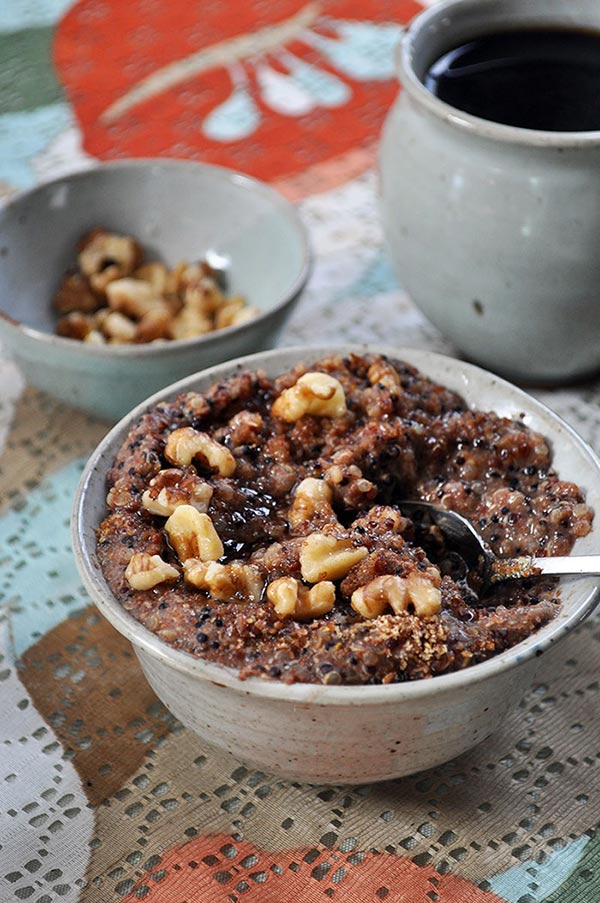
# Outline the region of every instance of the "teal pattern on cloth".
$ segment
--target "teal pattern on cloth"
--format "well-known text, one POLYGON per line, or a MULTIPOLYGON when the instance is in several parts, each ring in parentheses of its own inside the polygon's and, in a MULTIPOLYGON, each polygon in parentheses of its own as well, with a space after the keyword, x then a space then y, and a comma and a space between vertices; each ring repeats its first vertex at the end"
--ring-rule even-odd
POLYGON ((30 187, 37 181, 32 163, 35 156, 45 149, 55 137, 72 124, 72 114, 69 105, 62 102, 30 111, 7 113, 0 117, 0 180, 17 189, 24 189, 30 187))
POLYGON ((17 31, 23 29, 51 25, 57 22, 68 8, 73 5, 74 0, 0 0, 0 31, 17 31))
POLYGON ((520 903, 526 893, 528 903, 543 903, 565 882, 575 869, 590 839, 585 835, 548 856, 544 862, 538 863, 532 860, 528 860, 508 870, 493 877, 489 882, 491 890, 509 903, 520 903))
POLYGON ((378 24, 366 22, 343 21, 328 18, 327 23, 336 31, 337 36, 332 38, 307 30, 301 36, 302 41, 319 50, 338 71, 353 79, 361 81, 379 80, 384 81, 394 77, 395 71, 394 51, 402 32, 401 26, 393 23, 378 24))
POLYGON ((82 587, 74 561, 70 538, 70 518, 75 490, 85 462, 77 459, 44 481, 17 504, 0 516, 0 604, 9 608, 15 658, 20 657, 26 649, 73 612, 89 604, 89 599, 82 587))
POLYGON ((52 28, 68 8, 73 5, 73 0, 0 0, 0 183, 11 189, 27 189, 37 181, 33 161, 58 135, 73 125, 73 115, 69 104, 65 102, 62 90, 55 75, 51 58, 52 28))

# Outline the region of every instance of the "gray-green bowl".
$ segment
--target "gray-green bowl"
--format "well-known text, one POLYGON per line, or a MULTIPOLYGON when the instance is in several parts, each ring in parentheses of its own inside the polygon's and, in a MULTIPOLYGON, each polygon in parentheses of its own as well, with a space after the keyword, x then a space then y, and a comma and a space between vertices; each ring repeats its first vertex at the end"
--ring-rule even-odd
MULTIPOLYGON (((171 647, 137 621, 116 599, 103 576, 96 552, 96 530, 106 514, 106 475, 128 432, 146 410, 185 391, 202 391, 242 370, 262 369, 272 378, 302 361, 309 364, 331 353, 375 351, 405 360, 433 379, 462 394, 469 406, 519 420, 551 441, 555 466, 562 478, 575 481, 585 490, 588 504, 600 515, 600 461, 582 439, 550 410, 530 396, 496 376, 464 362, 420 349, 338 346, 282 349, 231 361, 170 386, 130 413, 104 438, 88 462, 77 491, 72 518, 72 542, 82 581, 101 612, 123 636, 130 640, 153 690, 179 719, 208 742, 235 755, 252 766, 282 777, 314 783, 355 784, 386 780, 430 768, 463 753, 491 734, 532 683, 540 658, 593 610, 599 595, 599 580, 595 577, 561 579, 561 608, 555 619, 522 642, 488 660, 459 671, 424 680, 377 686, 333 686, 299 683, 291 685, 256 677, 241 681, 234 670, 196 657, 171 647)), ((575 551, 584 555, 598 550, 599 525, 596 521, 591 534, 577 541, 575 551)))
POLYGON ((65 402, 103 419, 116 420, 153 392, 182 377, 234 357, 266 348, 272 343, 304 287, 310 271, 311 257, 306 232, 293 206, 271 188, 241 174, 200 163, 165 160, 122 161, 63 177, 21 195, 0 212, 0 341, 21 368, 28 382, 65 402), (53 335, 56 319, 51 299, 66 269, 75 262, 75 246, 82 233, 97 226, 138 237, 149 259, 158 257, 170 266, 182 259, 197 260, 209 249, 229 257, 228 288, 262 310, 254 321, 197 338, 145 345, 96 346, 53 335))

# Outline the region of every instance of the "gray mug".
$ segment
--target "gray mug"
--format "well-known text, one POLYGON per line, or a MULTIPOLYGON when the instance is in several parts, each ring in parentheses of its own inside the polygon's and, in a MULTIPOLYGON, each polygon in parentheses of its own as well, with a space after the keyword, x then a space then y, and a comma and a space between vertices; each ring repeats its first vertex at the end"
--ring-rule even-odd
POLYGON ((600 368, 600 131, 562 132, 518 128, 475 117, 445 103, 424 87, 423 80, 431 64, 447 51, 481 35, 517 27, 568 27, 600 30, 600 2, 594 0, 451 0, 419 14, 405 33, 399 49, 399 75, 403 90, 386 120, 380 150, 381 205, 385 234, 402 284, 416 304, 467 358, 520 382, 551 384, 574 380, 600 368))

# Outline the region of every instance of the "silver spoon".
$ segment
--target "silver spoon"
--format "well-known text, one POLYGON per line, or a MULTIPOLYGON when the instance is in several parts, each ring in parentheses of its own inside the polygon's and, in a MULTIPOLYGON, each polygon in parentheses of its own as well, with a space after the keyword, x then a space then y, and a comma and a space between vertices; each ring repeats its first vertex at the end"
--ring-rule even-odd
POLYGON ((480 575, 486 584, 490 585, 509 579, 522 579, 536 576, 583 575, 600 575, 600 555, 541 557, 524 556, 506 559, 497 558, 489 546, 468 519, 457 513, 423 501, 413 501, 403 500, 396 503, 401 511, 411 517, 420 514, 428 519, 440 529, 449 542, 466 560, 476 563, 480 575))

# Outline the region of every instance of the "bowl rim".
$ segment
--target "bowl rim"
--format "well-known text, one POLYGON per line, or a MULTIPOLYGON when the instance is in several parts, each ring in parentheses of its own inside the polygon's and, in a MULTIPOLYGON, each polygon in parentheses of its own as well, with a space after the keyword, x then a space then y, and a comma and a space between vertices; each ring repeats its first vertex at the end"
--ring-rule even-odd
POLYGON ((163 170, 205 171, 221 182, 228 182, 251 194, 259 194, 285 217, 301 249, 301 266, 290 285, 277 303, 247 322, 191 338, 136 344, 97 345, 43 331, 25 324, 0 308, 0 321, 6 328, 35 341, 69 351, 85 348, 85 352, 93 358, 131 358, 160 357, 175 349, 201 348, 224 336, 234 336, 268 320, 284 309, 300 295, 312 272, 314 261, 307 229, 299 215, 297 207, 271 186, 253 177, 227 167, 190 160, 145 157, 123 159, 80 169, 38 184, 10 199, 0 212, 0 233, 5 212, 14 210, 34 196, 63 183, 94 177, 106 172, 156 167, 163 170))
MULTIPOLYGON (((524 409, 549 417, 588 458, 590 465, 600 476, 600 459, 574 429, 546 405, 511 383, 477 366, 449 356, 424 349, 381 347, 370 343, 365 345, 345 344, 334 346, 299 346, 279 348, 244 356, 213 366, 176 382, 156 393, 137 406, 114 426, 100 442, 86 464, 76 491, 71 519, 71 538, 77 566, 85 588, 99 610, 118 631, 131 641, 137 654, 145 654, 174 670, 250 696, 289 702, 343 705, 383 705, 424 698, 433 693, 450 693, 475 685, 536 658, 565 636, 589 615, 600 597, 600 576, 595 585, 565 618, 556 618, 521 642, 483 662, 431 678, 386 685, 347 685, 331 686, 307 683, 287 684, 254 676, 241 681, 235 668, 207 661, 172 647, 148 630, 121 606, 106 584, 95 555, 95 543, 87 540, 84 526, 88 487, 92 475, 98 471, 106 473, 132 424, 146 411, 158 403, 192 389, 200 377, 209 382, 227 377, 242 370, 259 368, 275 358, 288 358, 282 366, 290 367, 308 357, 314 361, 331 354, 378 353, 402 360, 404 355, 419 356, 456 367, 466 379, 483 377, 489 384, 508 390, 512 399, 524 402, 524 409)), ((415 365, 427 376, 426 363, 415 365)))

